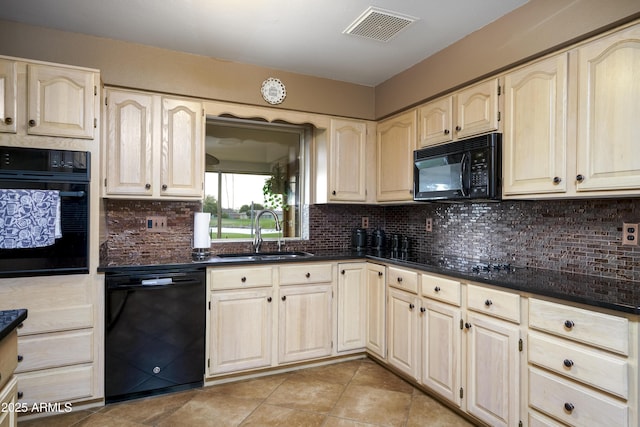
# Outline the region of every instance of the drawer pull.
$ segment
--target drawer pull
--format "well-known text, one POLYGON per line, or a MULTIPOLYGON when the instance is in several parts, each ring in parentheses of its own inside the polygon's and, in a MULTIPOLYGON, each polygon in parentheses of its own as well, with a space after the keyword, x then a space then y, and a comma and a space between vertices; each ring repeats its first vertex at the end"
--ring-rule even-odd
POLYGON ((36 125, 36 121, 32 119, 28 121, 28 125, 31 127, 35 127, 36 125))
POLYGON ((425 307, 421 307, 420 310, 421 314, 422 313, 426 312, 426 308, 425 307))
POLYGON ((306 278, 310 278, 311 275, 308 271, 305 275, 306 278))
POLYGON ((402 277, 398 277, 397 280, 398 283, 401 283, 402 281, 402 277))
POLYGON ((22 399, 24 395, 25 394, 21 391, 18 391, 17 393, 17 397, 18 399, 22 399))
POLYGON ((565 328, 570 330, 571 329, 575 326, 575 324, 574 322, 570 320, 566 320, 564 323, 565 328))
POLYGON ((415 306, 413 305, 415 304, 411 303, 409 305, 409 309, 412 310, 413 310, 415 306))
POLYGON ((378 276, 380 277, 384 275, 383 274, 382 272, 378 272, 378 276))
POLYGON ((569 413, 571 413, 574 409, 574 405, 571 403, 568 402, 564 403, 564 409, 569 413))
POLYGON ((472 326, 470 323, 466 322, 465 323, 464 325, 466 329, 470 329, 472 326))
POLYGON ((242 283, 246 282, 247 278, 246 280, 246 277, 243 276, 241 279, 241 282, 244 282, 242 283))
POLYGON ((569 359, 565 359, 563 362, 564 366, 568 368, 571 368, 574 364, 574 362, 573 361, 569 359))
POLYGON ((272 302, 272 297, 268 297, 267 300, 267 302, 270 302, 268 303, 272 302))
POLYGON ((441 288, 438 286, 437 285, 434 289, 434 291, 437 292, 435 293, 440 292, 441 288))
POLYGON ((17 356, 17 362, 22 362, 24 358, 23 355, 19 354, 17 356))
POLYGON ((491 300, 489 299, 487 299, 484 304, 485 304, 485 306, 489 307, 493 304, 491 300))

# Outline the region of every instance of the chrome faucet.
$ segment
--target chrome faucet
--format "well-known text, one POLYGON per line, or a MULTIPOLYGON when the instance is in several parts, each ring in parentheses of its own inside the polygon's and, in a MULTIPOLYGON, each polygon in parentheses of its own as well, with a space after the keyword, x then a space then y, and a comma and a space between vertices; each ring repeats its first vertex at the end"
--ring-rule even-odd
MULTIPOLYGON (((254 237, 253 246, 255 253, 258 253, 261 245, 263 241, 261 233, 260 219, 263 215, 268 213, 272 215, 275 219, 275 223, 276 231, 281 232, 281 227, 279 219, 276 213, 272 210, 262 210, 256 215, 255 222, 255 233, 254 237)), ((280 240, 278 240, 279 245, 280 247, 280 240)))

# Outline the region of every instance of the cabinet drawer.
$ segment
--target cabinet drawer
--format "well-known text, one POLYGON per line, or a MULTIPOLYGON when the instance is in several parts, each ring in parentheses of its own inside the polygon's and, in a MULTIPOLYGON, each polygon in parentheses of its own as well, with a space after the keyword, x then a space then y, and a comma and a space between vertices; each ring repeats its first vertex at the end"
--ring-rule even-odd
POLYGON ((529 422, 529 427, 563 427, 561 424, 543 415, 533 411, 534 410, 529 410, 528 416, 529 422))
POLYGON ((284 266, 280 267, 280 284, 283 285, 301 284, 310 283, 320 283, 331 282, 333 281, 332 264, 328 263, 322 263, 320 264, 308 264, 284 266))
POLYGON ((19 343, 19 354, 22 360, 18 364, 16 371, 18 373, 41 369, 45 369, 70 365, 85 363, 90 363, 93 359, 93 330, 86 330, 63 333, 40 335, 34 335, 20 338, 19 343))
POLYGON ((461 306, 461 286, 460 282, 436 276, 425 274, 421 274, 422 286, 422 295, 429 298, 442 301, 451 304, 458 306, 461 306))
POLYGON ((388 267, 387 274, 388 285, 407 291, 414 293, 418 293, 418 273, 413 271, 392 267, 388 267))
POLYGON ((18 401, 23 404, 31 405, 42 402, 65 402, 80 399, 87 399, 93 397, 93 390, 94 386, 93 381, 93 367, 85 365, 41 371, 17 374, 18 382, 18 392, 22 394, 18 401))
POLYGON ((209 274, 210 286, 211 290, 226 289, 235 289, 259 287, 268 287, 272 286, 273 282, 272 274, 273 270, 271 267, 240 267, 238 268, 216 269, 211 269, 209 274))
POLYGON ((520 323, 520 297, 519 295, 479 286, 469 285, 467 288, 467 300, 468 308, 472 310, 518 323, 520 323))
POLYGON ((529 305, 529 326, 533 328, 590 345, 616 352, 628 356, 629 340, 629 326, 628 319, 555 303, 530 298, 529 305))
POLYGON ((626 360, 571 342, 540 334, 530 333, 528 343, 528 358, 530 363, 546 368, 564 376, 577 380, 596 388, 609 392, 625 399, 628 399, 628 365, 626 360))
POLYGON ((629 410, 627 406, 605 395, 587 388, 560 378, 549 373, 529 368, 529 405, 534 408, 550 415, 572 426, 628 426, 629 410))
POLYGON ((13 374, 17 364, 17 331, 15 330, 0 341, 0 389, 7 383, 13 374))

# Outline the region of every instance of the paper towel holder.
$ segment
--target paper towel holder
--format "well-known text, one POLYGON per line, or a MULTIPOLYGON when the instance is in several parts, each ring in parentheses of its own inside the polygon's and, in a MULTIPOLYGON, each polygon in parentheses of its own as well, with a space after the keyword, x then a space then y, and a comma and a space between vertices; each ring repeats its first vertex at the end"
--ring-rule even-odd
POLYGON ((193 240, 192 259, 198 261, 204 260, 210 258, 210 247, 211 241, 209 231, 210 213, 200 212, 196 212, 194 215, 194 231, 193 240))

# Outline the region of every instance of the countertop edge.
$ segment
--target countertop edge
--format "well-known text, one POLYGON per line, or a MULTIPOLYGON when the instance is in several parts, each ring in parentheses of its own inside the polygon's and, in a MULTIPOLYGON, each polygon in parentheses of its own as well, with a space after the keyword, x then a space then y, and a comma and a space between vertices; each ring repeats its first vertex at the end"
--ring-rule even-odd
POLYGON ((27 309, 17 309, 13 310, 0 310, 0 340, 4 339, 7 336, 26 319, 28 313, 27 309))

